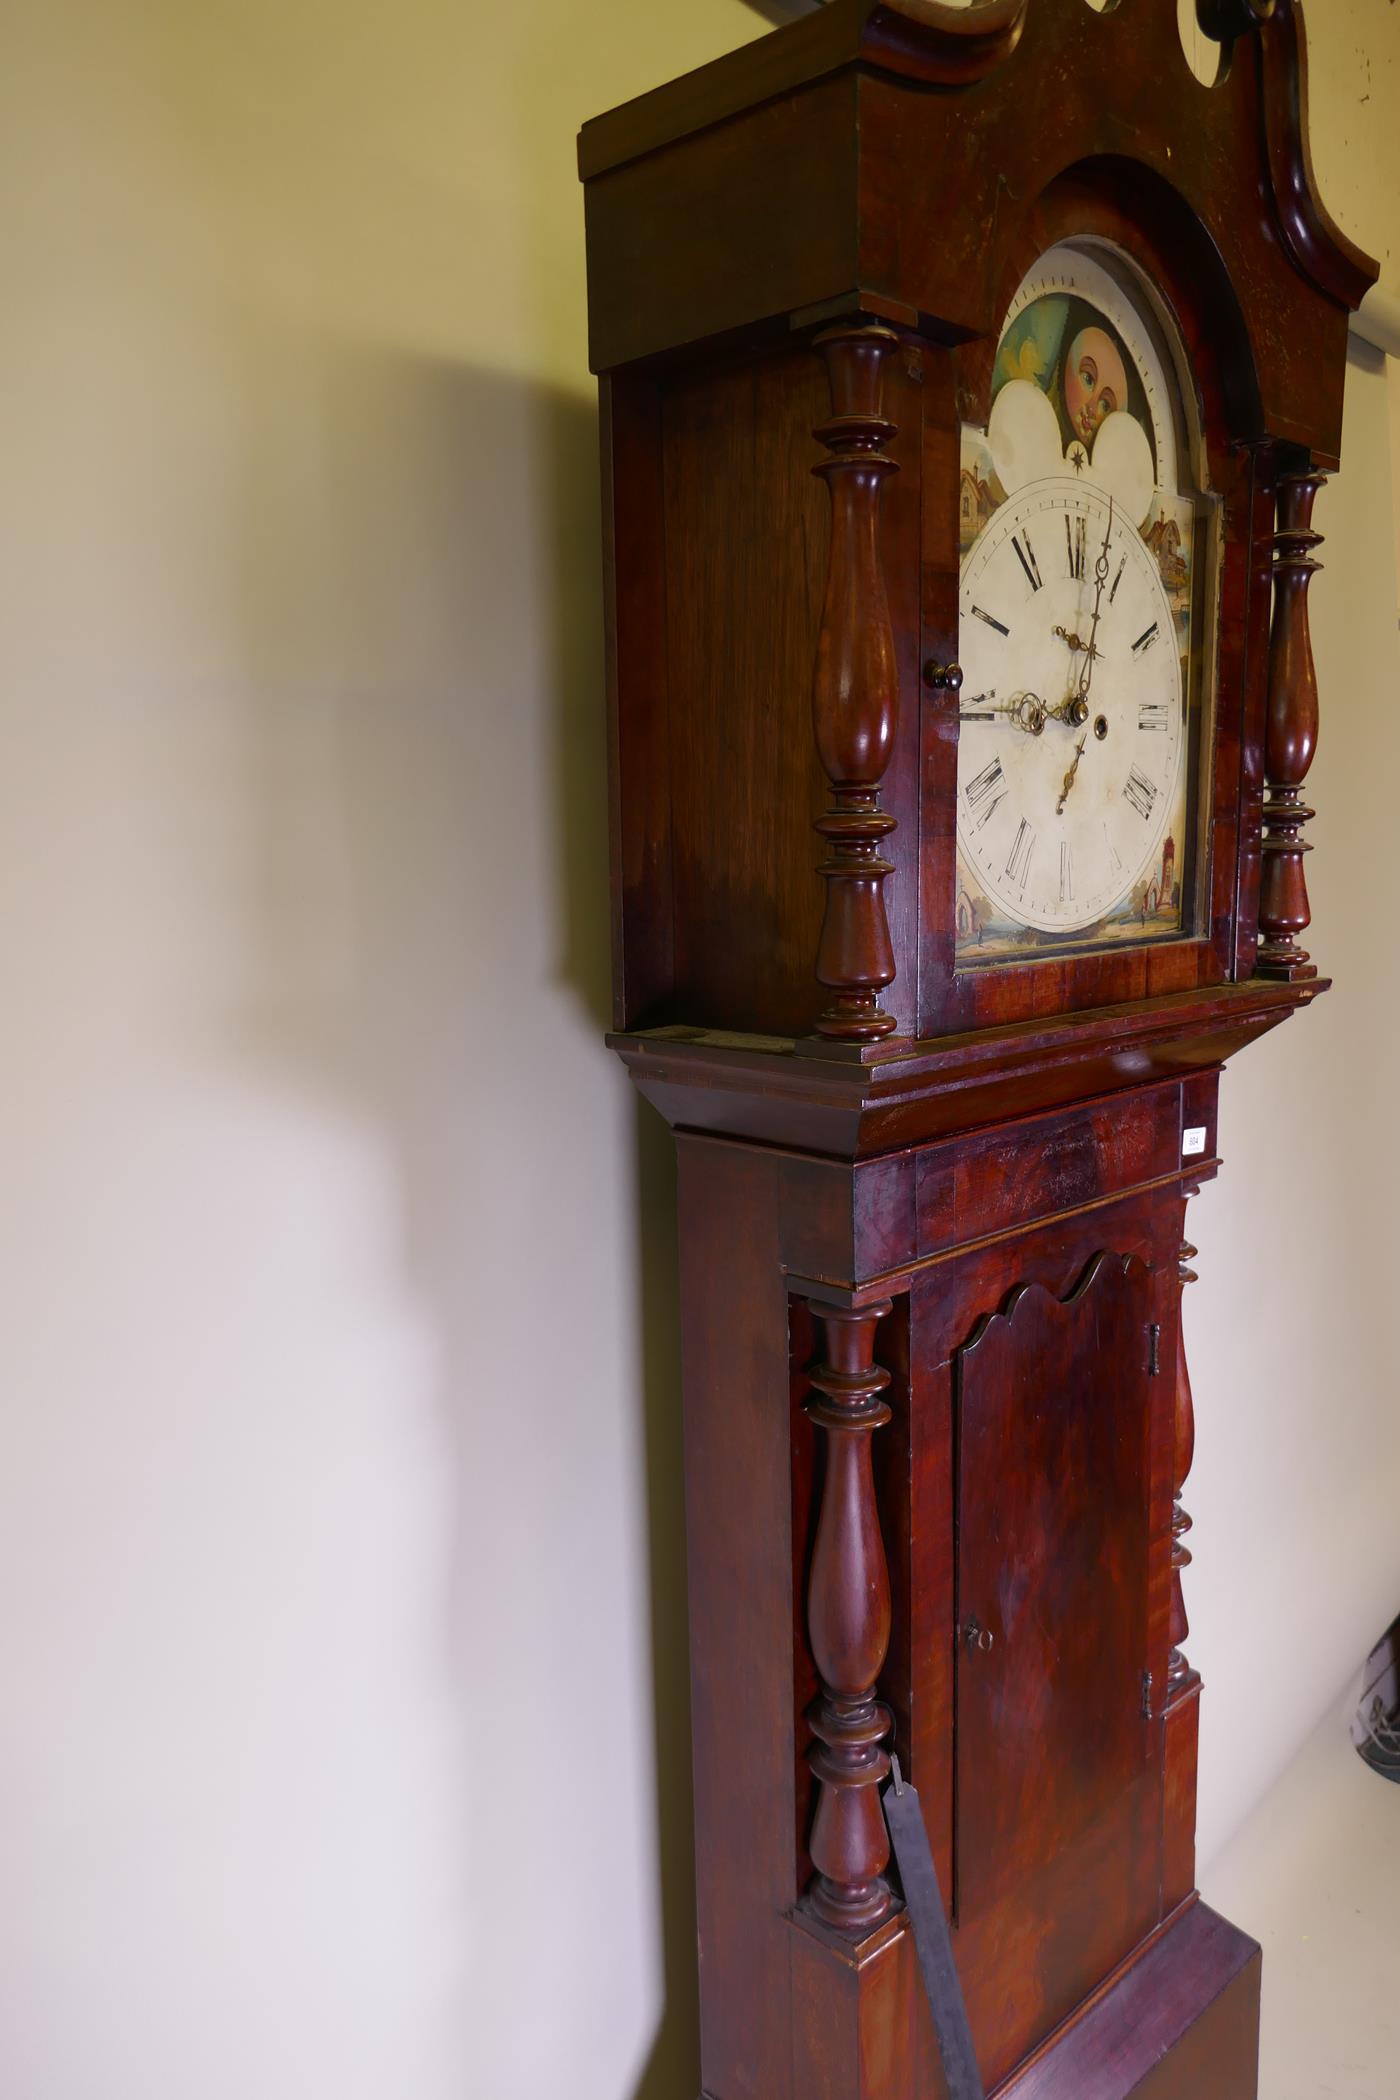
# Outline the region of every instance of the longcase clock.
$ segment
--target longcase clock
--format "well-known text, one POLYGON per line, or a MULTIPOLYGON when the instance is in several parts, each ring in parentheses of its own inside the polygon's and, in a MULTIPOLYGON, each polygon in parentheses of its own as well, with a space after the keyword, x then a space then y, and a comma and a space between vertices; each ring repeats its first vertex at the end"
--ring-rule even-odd
POLYGON ((1300 0, 1200 0, 1221 70, 1206 87, 1182 54, 1174 0, 839 1, 584 127, 591 350, 603 394, 617 1051, 678 1142, 703 2094, 711 2100, 934 2100, 947 2091, 881 1808, 893 1751, 919 1789, 986 2091, 1010 2100, 1246 2100, 1257 2091, 1259 1949, 1197 1897, 1193 1844, 1200 1681, 1187 1658, 1185 1490, 1195 1429, 1181 1330, 1188 1197, 1214 1172, 1221 1065, 1326 989, 1306 951, 1306 779, 1318 728, 1308 617, 1317 491, 1338 460, 1348 317, 1376 275, 1319 202, 1309 160, 1300 0))

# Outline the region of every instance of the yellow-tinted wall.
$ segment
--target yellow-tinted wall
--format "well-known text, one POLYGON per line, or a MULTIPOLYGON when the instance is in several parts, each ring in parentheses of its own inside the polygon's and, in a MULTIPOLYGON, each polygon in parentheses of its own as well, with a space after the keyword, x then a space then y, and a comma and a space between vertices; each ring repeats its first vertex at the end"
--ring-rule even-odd
MULTIPOLYGON (((0 1752, 7 1933, 0 1985, 6 2088, 27 2100, 554 2100, 695 2100, 696 2081, 670 1153, 606 1052, 606 855, 595 408, 585 365, 582 218, 572 154, 579 120, 764 28, 739 1, 398 0, 59 1, 10 13, 0 80, 0 364, 6 440, 0 456, 0 962, 3 966, 0 1619, 11 1699, 0 1752)), ((1201 1419, 1192 1654, 1210 1676, 1204 1759, 1206 1848, 1233 1824, 1398 1603, 1390 1191, 1396 1181, 1385 941, 1400 904, 1388 799, 1396 773, 1395 618, 1383 377, 1354 361, 1348 475, 1324 503, 1328 572, 1316 588, 1325 711, 1314 878, 1318 950, 1342 981, 1324 1007, 1245 1059, 1225 1087, 1225 1181, 1199 1204, 1202 1282, 1190 1311, 1201 1419)), ((1355 1, 1319 26, 1319 160, 1363 240, 1394 241, 1396 126, 1353 111, 1355 37, 1393 53, 1397 12, 1355 1)))

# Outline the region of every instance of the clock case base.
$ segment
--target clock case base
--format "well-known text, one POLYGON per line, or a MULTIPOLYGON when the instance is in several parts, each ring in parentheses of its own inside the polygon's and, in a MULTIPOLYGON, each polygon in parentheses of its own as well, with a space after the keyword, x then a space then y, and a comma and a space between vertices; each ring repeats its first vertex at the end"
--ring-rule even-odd
POLYGON ((1199 1678, 1176 1650, 1182 1395, 1181 1262, 1188 1197, 1217 1171, 1216 1106, 1222 1060, 1325 990, 1325 985, 1235 985, 1139 1007, 836 1059, 811 1043, 761 1046, 679 1030, 613 1038, 643 1092, 672 1122, 678 1145, 685 1468, 704 2093, 716 2100, 942 2100, 944 2086, 908 1926, 892 1881, 888 1914, 862 1936, 844 1938, 813 1912, 814 1725, 822 1695, 809 1626, 808 1583, 828 1464, 809 1409, 825 1314, 871 1309, 891 1419, 872 1433, 874 1508, 890 1581, 890 1639, 877 1687, 902 1764, 920 1793, 988 2092, 1006 2100, 1125 2100, 1129 2094, 1246 2100, 1256 2092, 1259 1950, 1196 1900, 1194 1845, 1199 1678), (961 1637, 972 1606, 998 1637, 993 1654, 968 1660, 961 1637), (1019 1586, 1035 1607, 1015 1625, 1004 1597, 1019 1586), (1040 1620, 1056 1628, 1053 1655, 1035 1645, 1040 1620))
MULTIPOLYGON (((1061 2027, 1033 2059, 988 2093, 988 2100, 1257 2100, 1262 1955, 1259 1945, 1203 1903, 1195 1900, 1061 2027)), ((826 2048, 825 2067, 808 2090, 862 2095, 886 2090, 861 2065, 861 2040, 854 1994, 831 1991, 831 2025, 816 2047, 826 2048), (849 2065, 849 2086, 830 2084, 836 2065, 849 2065)), ((907 1974, 917 1962, 910 1936, 901 1930, 874 1957, 897 1977, 894 1993, 919 1997, 907 1974)), ((725 2093, 705 2091, 700 2100, 727 2100, 725 2093)), ((920 2035, 920 2053, 926 2055, 933 2038, 920 2035)), ((922 2097, 931 2088, 910 2087, 922 2097)))
POLYGON ((1262 1952, 1256 1943, 1205 1905, 1197 1902, 1070 2025, 1031 2066, 996 2090, 989 2100, 1152 2100, 1256 2100, 1262 1952))

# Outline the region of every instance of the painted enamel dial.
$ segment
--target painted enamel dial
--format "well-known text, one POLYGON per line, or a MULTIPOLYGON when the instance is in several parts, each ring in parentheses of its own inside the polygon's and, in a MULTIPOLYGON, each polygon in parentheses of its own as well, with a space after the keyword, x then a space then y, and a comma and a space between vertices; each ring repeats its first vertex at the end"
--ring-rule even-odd
POLYGON ((1112 497, 1081 481, 1047 477, 1005 504, 981 534, 964 565, 961 599, 963 686, 960 697, 959 846, 986 897, 1011 921, 1050 933, 1073 933, 1098 923, 1111 908, 1146 881, 1149 901, 1169 814, 1176 804, 1184 744, 1181 675, 1172 614, 1155 563, 1136 528, 1116 512, 1112 497))
POLYGON ((963 426, 959 508, 961 665, 958 785, 957 953, 964 964, 1015 958, 1043 951, 1169 938, 1188 931, 1196 866, 1198 756, 1208 647, 1204 563, 1210 504, 1192 479, 1193 406, 1165 311, 1126 259, 1101 242, 1052 248, 1031 270, 1012 300, 997 348, 986 429, 963 426))

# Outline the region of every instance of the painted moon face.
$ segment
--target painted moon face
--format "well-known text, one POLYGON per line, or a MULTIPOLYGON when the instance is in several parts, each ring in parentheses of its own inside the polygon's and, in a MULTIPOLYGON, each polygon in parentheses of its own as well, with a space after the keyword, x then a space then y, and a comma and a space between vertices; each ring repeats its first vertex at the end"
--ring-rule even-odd
POLYGON ((1080 331, 1071 345, 1064 372, 1064 400, 1070 423, 1077 437, 1090 442, 1107 416, 1126 407, 1128 399, 1127 375, 1122 356, 1106 332, 1094 326, 1080 331))

